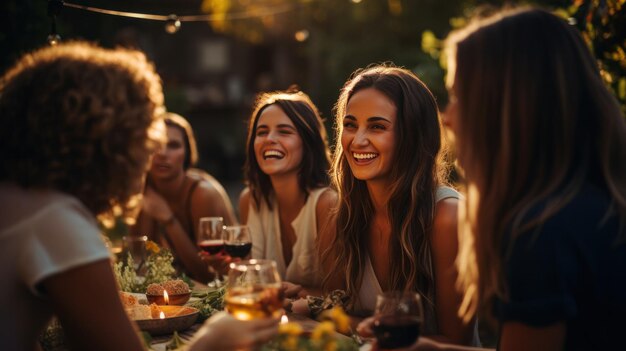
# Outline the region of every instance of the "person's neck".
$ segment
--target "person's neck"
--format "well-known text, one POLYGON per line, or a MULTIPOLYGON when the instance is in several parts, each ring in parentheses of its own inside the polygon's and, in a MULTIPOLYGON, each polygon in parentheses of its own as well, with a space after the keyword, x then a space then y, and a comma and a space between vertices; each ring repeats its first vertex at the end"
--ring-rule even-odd
POLYGON ((165 179, 159 179, 151 178, 151 182, 156 191, 160 194, 166 199, 173 199, 179 196, 181 192, 183 186, 185 182, 185 173, 181 172, 180 174, 174 177, 165 179))
POLYGON ((300 188, 297 174, 288 174, 286 175, 274 176, 270 178, 274 191, 274 195, 278 204, 279 208, 286 209, 294 209, 299 208, 304 205, 305 194, 300 188))
POLYGON ((365 184, 367 184, 368 191, 374 208, 375 215, 382 215, 386 217, 387 215, 388 202, 390 197, 389 186, 388 182, 380 181, 369 181, 365 184))

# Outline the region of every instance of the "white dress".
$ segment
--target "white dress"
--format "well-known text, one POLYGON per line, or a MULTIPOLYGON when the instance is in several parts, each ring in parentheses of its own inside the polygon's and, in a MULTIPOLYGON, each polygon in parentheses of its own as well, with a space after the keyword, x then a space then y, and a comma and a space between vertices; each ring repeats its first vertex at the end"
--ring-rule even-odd
POLYGON ((47 191, 25 190, 11 184, 0 183, 0 280, 2 284, 0 291, 0 301, 4 301, 0 317, 0 338, 4 350, 33 350, 38 336, 53 314, 53 308, 44 291, 40 290, 38 284, 47 278, 71 269, 97 261, 110 259, 110 254, 103 241, 94 216, 75 198, 59 192, 47 191))
POLYGON ((263 259, 271 259, 276 261, 278 270, 283 280, 306 286, 318 286, 322 283, 317 249, 317 227, 316 210, 318 198, 329 188, 325 187, 311 190, 305 204, 291 224, 294 230, 296 238, 293 248, 292 260, 287 267, 285 263, 282 246, 278 205, 272 197, 272 210, 269 209, 265 201, 261 201, 261 205, 258 212, 252 198, 250 202, 247 223, 250 228, 252 240, 252 258, 263 259))

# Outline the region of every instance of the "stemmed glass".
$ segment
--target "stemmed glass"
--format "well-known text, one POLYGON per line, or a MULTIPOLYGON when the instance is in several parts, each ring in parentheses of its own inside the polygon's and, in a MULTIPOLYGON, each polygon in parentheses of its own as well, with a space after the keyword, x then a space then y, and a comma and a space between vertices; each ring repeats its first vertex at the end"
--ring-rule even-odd
POLYGON ((420 332, 420 328, 423 318, 423 310, 420 296, 416 293, 396 291, 392 291, 378 295, 375 311, 373 328, 372 329, 377 340, 379 348, 384 349, 391 349, 407 347, 411 345, 418 339, 420 332))
POLYGON ((233 226, 228 226, 224 227, 224 240, 225 244, 224 248, 226 253, 232 257, 237 257, 243 259, 247 257, 250 253, 252 246, 251 238, 249 228, 247 225, 237 225, 233 226))
POLYGON ((225 301, 227 311, 236 318, 242 320, 248 320, 267 317, 277 317, 282 314, 283 292, 281 288, 281 279, 276 266, 276 262, 271 260, 261 260, 253 259, 230 263, 225 301))
MULTIPOLYGON (((223 217, 200 217, 197 241, 198 246, 204 251, 211 255, 216 255, 222 252, 224 248, 223 227, 223 217)), ((214 275, 214 280, 208 283, 208 287, 220 287, 222 284, 219 278, 218 272, 209 264, 208 270, 214 275)))
POLYGON ((146 244, 148 239, 147 236, 124 236, 122 239, 123 242, 122 253, 129 254, 131 255, 133 262, 133 268, 137 275, 141 275, 141 269, 145 260, 147 257, 146 244))

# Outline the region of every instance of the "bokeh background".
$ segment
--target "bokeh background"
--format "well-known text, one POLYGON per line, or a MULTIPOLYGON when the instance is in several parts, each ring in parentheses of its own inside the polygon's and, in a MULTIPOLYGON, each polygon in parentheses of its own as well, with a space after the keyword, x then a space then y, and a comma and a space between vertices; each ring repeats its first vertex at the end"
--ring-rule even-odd
POLYGON ((605 79, 623 103, 626 99, 626 19, 625 0, 555 0, 518 2, 463 0, 129 0, 125 1, 95 0, 69 0, 65 3, 129 12, 163 15, 205 15, 209 20, 183 23, 176 33, 170 34, 165 31, 165 22, 116 16, 82 10, 46 0, 4 0, 0 6, 0 71, 4 71, 23 53, 46 44, 52 29, 51 13, 56 15, 56 30, 63 40, 86 39, 107 47, 126 46, 142 49, 155 64, 163 80, 168 109, 186 117, 194 127, 200 152, 199 166, 212 174, 225 185, 234 202, 242 188, 242 167, 245 155, 245 128, 255 95, 261 91, 284 89, 296 84, 317 103, 330 131, 332 127, 332 109, 342 85, 355 69, 374 63, 389 62, 411 69, 432 89, 441 107, 446 105, 445 73, 439 51, 442 39, 452 28, 462 26, 467 15, 507 4, 535 3, 557 11, 582 30, 601 63, 605 79))

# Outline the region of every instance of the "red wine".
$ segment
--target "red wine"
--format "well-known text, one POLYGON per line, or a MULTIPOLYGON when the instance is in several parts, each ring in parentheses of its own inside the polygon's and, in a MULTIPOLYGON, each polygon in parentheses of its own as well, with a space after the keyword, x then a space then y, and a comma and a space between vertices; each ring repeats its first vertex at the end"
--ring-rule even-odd
POLYGON ((373 328, 372 328, 378 342, 378 346, 382 349, 390 349, 406 347, 411 345, 419 338, 421 319, 414 316, 381 316, 375 320, 373 328))
POLYGON ((250 251, 251 251, 252 245, 250 242, 236 242, 234 243, 226 243, 224 247, 225 247, 226 254, 227 253, 231 256, 235 257, 244 258, 249 255, 250 251))
POLYGON ((222 240, 204 240, 199 243, 199 247, 203 250, 207 252, 212 255, 219 253, 223 250, 224 246, 224 241, 222 240))

